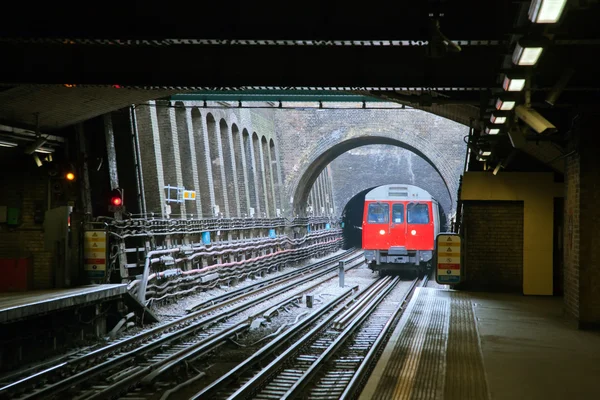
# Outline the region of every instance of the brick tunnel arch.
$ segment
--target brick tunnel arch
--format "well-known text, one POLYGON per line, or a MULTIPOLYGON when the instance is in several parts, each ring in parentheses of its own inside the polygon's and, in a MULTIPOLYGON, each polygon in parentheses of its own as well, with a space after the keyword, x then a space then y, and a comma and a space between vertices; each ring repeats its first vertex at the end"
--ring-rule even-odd
MULTIPOLYGON (((377 135, 367 135, 348 138, 342 138, 326 147, 324 143, 314 147, 325 151, 315 151, 310 154, 308 163, 291 185, 291 199, 293 215, 306 216, 306 203, 313 184, 324 168, 340 155, 355 148, 370 145, 392 145, 406 149, 418 155, 434 168, 443 181, 452 204, 458 189, 458 179, 455 170, 441 153, 425 145, 421 146, 425 150, 415 147, 420 144, 415 141, 402 140, 392 133, 377 135)), ((322 139, 322 141, 330 141, 331 137, 322 139)))

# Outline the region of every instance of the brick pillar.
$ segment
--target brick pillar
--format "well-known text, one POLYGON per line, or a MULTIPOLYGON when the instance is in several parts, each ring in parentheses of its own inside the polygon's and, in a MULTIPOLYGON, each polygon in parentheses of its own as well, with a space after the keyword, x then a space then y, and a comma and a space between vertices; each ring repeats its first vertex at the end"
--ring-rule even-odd
MULTIPOLYGON (((216 136, 209 139, 216 142, 216 154, 211 154, 213 161, 213 165, 217 164, 220 167, 215 172, 219 174, 219 180, 220 184, 219 191, 221 193, 222 203, 220 211, 221 214, 226 217, 230 217, 230 209, 229 202, 228 185, 231 185, 227 178, 231 178, 227 172, 227 167, 226 165, 227 161, 224 150, 228 143, 227 138, 229 129, 225 121, 221 120, 216 126, 217 132, 216 136)), ((215 186, 218 182, 215 179, 215 186)))
POLYGON ((269 194, 268 179, 268 174, 265 163, 265 156, 264 151, 266 146, 263 145, 264 137, 259 140, 258 145, 259 157, 257 161, 259 162, 260 177, 261 183, 262 198, 264 198, 264 208, 263 212, 267 218, 271 216, 271 212, 270 212, 272 204, 270 204, 269 194))
POLYGON ((143 178, 147 213, 153 212, 158 214, 164 216, 164 209, 165 199, 161 149, 158 122, 154 101, 151 101, 146 104, 137 107, 136 113, 138 128, 141 151, 141 165, 143 173, 143 178))
MULTIPOLYGON (((157 115, 163 166, 163 177, 165 184, 176 187, 184 187, 182 174, 181 159, 179 149, 179 140, 177 132, 177 127, 175 109, 171 107, 169 102, 157 102, 156 111, 157 115)), ((174 219, 186 214, 185 203, 170 202, 171 209, 174 219)), ((171 198, 177 198, 176 192, 172 191, 171 198)))
POLYGON ((571 143, 573 152, 566 160, 567 169, 566 173, 567 189, 565 207, 565 304, 567 312, 577 318, 580 328, 600 328, 600 248, 598 244, 600 240, 600 209, 598 205, 600 198, 600 158, 598 154, 600 146, 595 136, 598 130, 597 121, 600 113, 582 113, 579 130, 573 129, 574 133, 571 143))
POLYGON ((188 214, 192 214, 196 219, 201 213, 201 198, 199 192, 200 189, 194 136, 191 115, 191 110, 180 106, 175 109, 178 135, 179 149, 181 156, 183 184, 187 190, 195 190, 197 195, 195 201, 187 201, 186 206, 186 210, 188 214))
POLYGON ((269 143, 268 160, 269 164, 271 173, 271 178, 272 194, 274 202, 275 213, 278 208, 282 212, 281 190, 281 186, 279 180, 277 160, 277 157, 275 153, 275 144, 272 138, 269 143))
POLYGON ((231 128, 227 127, 226 131, 221 130, 222 146, 224 156, 225 168, 227 177, 227 191, 229 206, 229 217, 240 217, 240 193, 238 179, 238 175, 236 171, 237 166, 233 134, 233 130, 238 128, 233 124, 231 128))
POLYGON ((236 195, 238 208, 238 216, 241 217, 248 214, 249 201, 248 198, 248 187, 246 167, 242 135, 237 125, 232 125, 232 150, 234 166, 235 191, 236 195))
POLYGON ((262 194, 260 185, 262 181, 261 174, 259 167, 259 162, 260 158, 258 147, 258 138, 255 132, 251 137, 251 144, 249 150, 249 157, 251 166, 252 174, 252 183, 254 190, 254 197, 253 201, 255 202, 255 217, 262 217, 262 213, 264 205, 264 202, 261 202, 261 198, 262 194))

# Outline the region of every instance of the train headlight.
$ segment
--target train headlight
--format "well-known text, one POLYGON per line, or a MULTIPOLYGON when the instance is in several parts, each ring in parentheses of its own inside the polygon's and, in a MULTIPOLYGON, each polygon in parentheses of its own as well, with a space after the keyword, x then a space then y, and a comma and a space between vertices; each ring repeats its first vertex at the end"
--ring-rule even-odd
POLYGON ((384 235, 385 233, 385 229, 384 231, 383 229, 379 231, 380 235, 384 235))
POLYGON ((414 235, 412 236, 416 235, 417 231, 416 233, 416 230, 411 230, 411 235, 414 235))

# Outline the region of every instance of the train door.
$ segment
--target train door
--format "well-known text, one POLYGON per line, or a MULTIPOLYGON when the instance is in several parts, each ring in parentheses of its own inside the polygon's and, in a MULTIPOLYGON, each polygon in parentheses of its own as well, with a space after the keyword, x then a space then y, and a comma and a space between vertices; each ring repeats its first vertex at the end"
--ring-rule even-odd
POLYGON ((406 243, 406 233, 405 204, 403 203, 392 203, 392 212, 390 224, 389 247, 405 247, 406 243))
POLYGON ((366 223, 363 229, 363 249, 389 249, 389 238, 390 234, 389 229, 389 222, 390 212, 388 203, 376 202, 368 203, 366 223))
POLYGON ((412 202, 407 204, 406 209, 407 219, 406 230, 407 228, 406 241, 406 248, 409 250, 433 250, 434 244, 434 227, 431 207, 426 203, 420 203, 412 202))

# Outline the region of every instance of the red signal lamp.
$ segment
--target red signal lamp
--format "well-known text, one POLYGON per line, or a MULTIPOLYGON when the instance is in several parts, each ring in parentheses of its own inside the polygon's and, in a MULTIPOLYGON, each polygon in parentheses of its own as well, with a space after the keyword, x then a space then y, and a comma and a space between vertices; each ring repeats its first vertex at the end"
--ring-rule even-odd
POLYGON ((122 211, 121 207, 123 207, 124 202, 122 189, 118 188, 113 190, 112 189, 110 196, 110 202, 109 211, 117 212, 118 211, 122 211))

